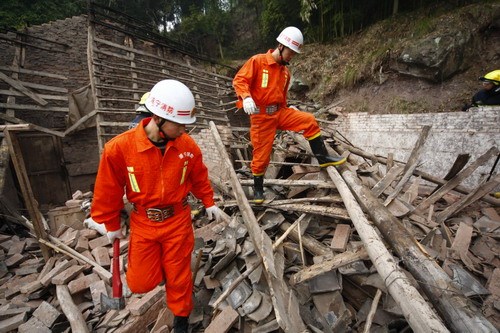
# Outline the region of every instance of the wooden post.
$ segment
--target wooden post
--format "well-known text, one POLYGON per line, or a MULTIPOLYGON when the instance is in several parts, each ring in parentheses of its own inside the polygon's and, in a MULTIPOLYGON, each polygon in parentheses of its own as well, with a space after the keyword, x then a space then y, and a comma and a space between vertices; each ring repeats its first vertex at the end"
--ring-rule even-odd
POLYGON ((265 269, 263 271, 269 287, 276 317, 279 325, 285 332, 297 333, 305 331, 306 327, 301 318, 299 312, 299 306, 298 301, 293 292, 288 287, 281 276, 277 276, 276 269, 274 266, 274 258, 271 239, 260 227, 246 197, 221 138, 214 121, 209 121, 210 128, 221 157, 229 171, 233 190, 242 214, 245 225, 254 244, 255 250, 258 255, 262 260, 265 269))
POLYGON ((99 114, 100 106, 99 97, 97 86, 100 83, 98 78, 95 76, 96 68, 94 63, 96 46, 95 39, 95 29, 94 18, 93 14, 89 10, 88 25, 88 33, 87 56, 87 60, 91 90, 94 97, 94 109, 96 112, 96 125, 97 137, 99 149, 99 153, 101 153, 104 147, 105 142, 104 135, 104 129, 100 125, 102 121, 103 115, 99 114))
MULTIPOLYGON (((361 185, 354 174, 346 169, 342 173, 343 178, 355 195, 358 201, 363 207, 386 240, 405 264, 408 269, 420 284, 420 286, 446 323, 451 331, 468 333, 473 332, 497 332, 493 326, 482 314, 473 302, 465 297, 463 293, 454 286, 451 279, 435 261, 422 252, 421 248, 412 235, 405 229, 400 220, 393 216, 387 208, 381 204, 368 188, 361 185)), ((412 315, 420 315, 417 310, 412 315)), ((359 234, 361 231, 356 227, 359 234)), ((404 302, 408 303, 409 299, 404 302)))
MULTIPOLYGON (((9 151, 16 173, 24 200, 31 219, 32 219, 35 233, 39 239, 48 240, 48 234, 44 227, 42 219, 42 215, 38 208, 38 203, 34 197, 29 178, 27 174, 20 146, 17 138, 14 132, 10 131, 8 125, 4 130, 4 135, 9 147, 9 151)), ((50 248, 40 243, 41 252, 46 262, 52 255, 52 252, 50 248)))
POLYGON ((411 284, 406 276, 399 267, 397 262, 389 252, 373 226, 369 223, 360 207, 347 185, 334 167, 328 167, 327 172, 335 184, 339 192, 343 199, 352 221, 372 261, 391 295, 402 310, 403 314, 415 332, 449 332, 440 319, 431 308, 415 288, 411 284))

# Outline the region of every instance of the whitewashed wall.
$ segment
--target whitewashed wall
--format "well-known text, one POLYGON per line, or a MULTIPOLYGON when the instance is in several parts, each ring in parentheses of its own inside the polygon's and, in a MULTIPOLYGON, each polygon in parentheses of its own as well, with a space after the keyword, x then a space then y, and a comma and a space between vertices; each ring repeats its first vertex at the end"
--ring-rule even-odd
MULTIPOLYGON (((440 178, 444 177, 459 154, 466 153, 472 155, 469 164, 492 147, 500 148, 500 107, 489 107, 473 108, 466 112, 434 113, 399 115, 372 115, 365 113, 354 113, 348 114, 344 117, 338 117, 335 121, 335 125, 328 128, 335 128, 355 146, 368 152, 386 157, 389 153, 393 153, 396 160, 404 161, 408 159, 424 125, 432 126, 430 133, 424 147, 420 162, 424 163, 419 169, 440 178)), ((483 179, 489 175, 495 159, 493 157, 488 163, 478 169, 461 184, 471 188, 476 186, 483 179)), ((497 165, 495 172, 500 172, 500 165, 497 165)))

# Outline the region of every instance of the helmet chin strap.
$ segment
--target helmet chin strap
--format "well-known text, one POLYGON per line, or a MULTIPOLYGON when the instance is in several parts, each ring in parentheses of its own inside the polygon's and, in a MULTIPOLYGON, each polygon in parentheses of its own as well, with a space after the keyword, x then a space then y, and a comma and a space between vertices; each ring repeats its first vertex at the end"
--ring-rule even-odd
POLYGON ((164 142, 169 141, 167 140, 171 140, 170 139, 162 129, 162 126, 165 124, 166 120, 162 118, 160 118, 160 122, 157 124, 159 132, 160 132, 161 141, 164 142))
POLYGON ((284 66, 290 65, 289 64, 289 62, 284 61, 282 54, 283 50, 285 47, 284 45, 280 44, 278 47, 280 58, 280 64, 284 66))

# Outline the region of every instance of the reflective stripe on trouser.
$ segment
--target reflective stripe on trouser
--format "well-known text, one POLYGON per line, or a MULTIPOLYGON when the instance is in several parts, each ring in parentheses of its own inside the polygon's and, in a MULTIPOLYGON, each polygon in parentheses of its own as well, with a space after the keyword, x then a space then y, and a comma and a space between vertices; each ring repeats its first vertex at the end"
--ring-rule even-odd
POLYGON ((251 124, 250 133, 253 150, 253 157, 251 165, 251 170, 254 175, 259 175, 264 174, 269 163, 273 146, 274 138, 277 129, 282 130, 288 130, 296 132, 303 132, 304 137, 309 138, 314 136, 320 133, 320 129, 316 120, 312 114, 291 108, 282 108, 277 112, 271 115, 265 114, 255 114, 250 117, 251 124))
POLYGON ((127 277, 128 286, 133 293, 145 293, 155 288, 160 283, 165 280, 165 286, 168 307, 176 316, 188 316, 193 308, 192 291, 191 255, 193 250, 194 240, 189 204, 184 210, 170 218, 166 219, 163 223, 158 223, 153 226, 141 222, 142 217, 137 214, 131 214, 131 232, 129 242, 127 277))

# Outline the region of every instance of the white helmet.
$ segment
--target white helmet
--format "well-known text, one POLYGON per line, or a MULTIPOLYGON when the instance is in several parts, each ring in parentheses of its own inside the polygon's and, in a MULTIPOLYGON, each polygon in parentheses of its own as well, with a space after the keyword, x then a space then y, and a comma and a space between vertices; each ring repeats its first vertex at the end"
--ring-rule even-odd
POLYGON ((297 53, 301 53, 300 50, 303 44, 303 36, 301 32, 298 28, 291 26, 290 27, 286 27, 280 34, 277 38, 276 40, 283 45, 289 48, 293 51, 297 53))
POLYGON ((151 90, 149 95, 146 100, 145 105, 148 110, 161 118, 180 124, 191 124, 196 121, 195 112, 195 99, 189 88, 181 82, 174 80, 162 80, 155 85, 151 90))

